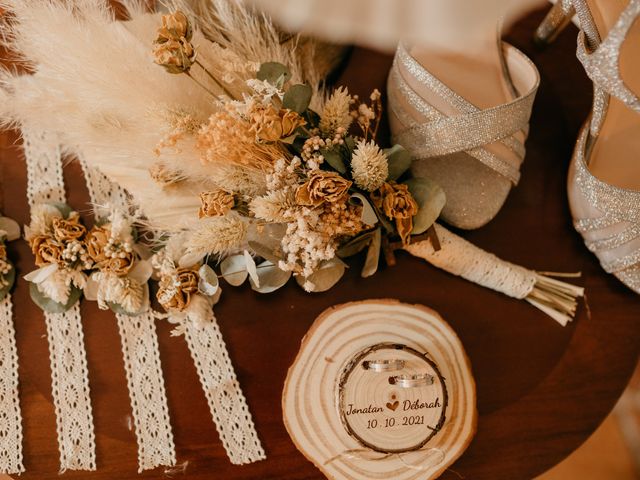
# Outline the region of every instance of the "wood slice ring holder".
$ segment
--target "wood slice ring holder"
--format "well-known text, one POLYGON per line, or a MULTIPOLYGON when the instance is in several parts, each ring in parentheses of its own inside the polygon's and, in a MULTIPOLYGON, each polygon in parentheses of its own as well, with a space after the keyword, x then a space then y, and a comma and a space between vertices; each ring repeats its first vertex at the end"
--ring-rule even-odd
POLYGON ((436 312, 423 306, 403 304, 394 300, 370 300, 336 306, 321 314, 303 340, 299 353, 288 373, 283 394, 283 412, 285 425, 297 448, 330 479, 373 479, 424 480, 436 478, 462 454, 475 434, 477 418, 475 384, 468 359, 456 334, 436 312))

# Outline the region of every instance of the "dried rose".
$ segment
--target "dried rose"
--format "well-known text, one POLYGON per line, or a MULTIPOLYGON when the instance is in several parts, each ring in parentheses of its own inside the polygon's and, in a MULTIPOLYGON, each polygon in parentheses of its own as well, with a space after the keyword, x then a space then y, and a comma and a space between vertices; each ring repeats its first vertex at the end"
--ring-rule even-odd
POLYGON ((256 132, 257 138, 265 142, 275 142, 284 138, 291 136, 298 127, 306 124, 306 121, 297 113, 291 110, 286 109, 276 110, 273 105, 262 106, 261 105, 253 107, 250 113, 250 117, 252 125, 252 130, 256 132))
POLYGON ((135 261, 135 255, 131 252, 127 252, 123 250, 115 254, 118 256, 112 257, 99 264, 99 268, 104 271, 112 273, 118 276, 125 276, 132 268, 135 261))
POLYGON ((195 60, 195 51, 192 44, 185 38, 171 39, 157 45, 154 51, 155 63, 165 68, 169 73, 176 74, 184 73, 189 71, 195 60))
POLYGON ((418 205, 409 191, 408 186, 394 182, 389 182, 383 184, 378 190, 371 195, 373 201, 377 208, 381 209, 389 219, 395 220, 397 230, 402 240, 403 244, 407 244, 413 227, 413 217, 418 213, 418 205))
POLYGON ((280 139, 283 133, 282 128, 282 122, 277 110, 271 105, 266 106, 257 106, 253 107, 250 113, 250 117, 252 125, 251 129, 255 132, 258 139, 267 142, 274 142, 280 139))
POLYGON ((57 263, 61 263, 62 249, 58 243, 49 236, 43 235, 34 237, 30 241, 30 245, 35 258, 35 262, 36 266, 41 267, 50 264, 57 263))
POLYGON ((157 298, 161 305, 167 310, 175 310, 182 311, 188 307, 190 303, 192 294, 195 294, 198 290, 199 277, 196 271, 190 268, 179 268, 175 276, 166 276, 161 278, 157 298))
POLYGON ((282 124, 282 138, 288 137, 292 135, 298 127, 306 125, 306 121, 296 112, 288 109, 284 109, 280 111, 281 122, 282 124))
POLYGON ((78 214, 70 217, 67 220, 59 217, 53 219, 52 225, 54 237, 58 242, 68 242, 74 240, 78 240, 86 234, 86 228, 80 223, 78 214))
POLYGON ((170 40, 179 40, 180 38, 184 38, 189 41, 192 39, 192 27, 186 15, 182 12, 178 10, 176 12, 162 16, 162 26, 158 30, 158 36, 155 42, 158 43, 164 43, 170 40))
POLYGON ((298 204, 308 206, 318 206, 326 202, 330 203, 340 201, 345 195, 353 183, 334 172, 323 171, 319 170, 311 174, 307 181, 303 185, 299 186, 296 192, 296 200, 298 204))
POLYGON ((201 206, 199 213, 199 218, 207 217, 222 216, 229 212, 233 208, 235 201, 233 194, 220 189, 219 190, 204 192, 200 193, 201 206))
POLYGON ((88 233, 85 242, 88 254, 95 264, 100 265, 108 259, 104 251, 111 235, 111 231, 109 223, 99 227, 95 225, 88 233))

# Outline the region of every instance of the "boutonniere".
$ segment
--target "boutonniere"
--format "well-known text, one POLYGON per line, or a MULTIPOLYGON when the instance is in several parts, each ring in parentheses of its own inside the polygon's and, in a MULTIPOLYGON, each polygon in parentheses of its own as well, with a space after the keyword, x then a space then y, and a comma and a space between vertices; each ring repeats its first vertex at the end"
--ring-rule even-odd
POLYGON ((93 270, 89 277, 84 293, 87 299, 97 301, 100 309, 110 309, 115 312, 133 316, 146 312, 150 307, 148 282, 153 272, 150 259, 151 254, 144 244, 139 242, 135 215, 130 215, 118 209, 110 209, 86 235, 85 243, 88 255, 93 263, 93 270))
POLYGON ((211 267, 206 264, 203 258, 197 259, 185 253, 184 238, 180 234, 173 237, 163 248, 152 257, 152 261, 155 275, 159 283, 159 288, 156 295, 158 301, 168 314, 168 320, 178 325, 171 334, 180 335, 184 333, 187 322, 192 322, 198 325, 202 325, 211 320, 211 308, 219 300, 221 293, 218 278, 211 267))
POLYGON ((15 267, 8 257, 6 243, 20 238, 20 228, 17 222, 7 217, 0 217, 0 301, 5 299, 14 285, 16 276, 15 267))
POLYGON ((93 261, 88 253, 86 243, 87 228, 81 223, 79 213, 74 211, 66 204, 40 204, 33 207, 30 224, 25 227, 25 238, 28 242, 35 257, 35 263, 38 268, 23 278, 31 283, 30 290, 31 298, 43 310, 54 313, 61 313, 66 311, 78 301, 87 283, 88 273, 93 266, 93 261))

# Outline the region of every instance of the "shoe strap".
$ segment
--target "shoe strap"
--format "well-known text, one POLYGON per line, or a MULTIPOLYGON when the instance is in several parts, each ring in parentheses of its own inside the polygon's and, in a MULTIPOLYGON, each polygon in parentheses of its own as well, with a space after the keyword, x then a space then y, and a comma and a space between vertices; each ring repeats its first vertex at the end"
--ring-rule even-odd
POLYGON ((575 172, 575 179, 581 195, 591 211, 593 215, 586 218, 575 218, 574 223, 575 229, 585 237, 585 243, 589 250, 596 254, 600 259, 602 267, 609 273, 616 273, 640 263, 640 249, 633 248, 640 240, 640 209, 636 206, 640 205, 640 191, 625 189, 611 185, 595 177, 588 169, 585 157, 585 153, 588 136, 588 131, 583 130, 578 138, 576 147, 575 172), (627 248, 627 253, 611 255, 611 251, 627 248))
POLYGON ((630 108, 640 114, 640 98, 628 88, 621 77, 619 64, 620 50, 628 33, 634 22, 640 15, 640 0, 631 0, 605 39, 598 44, 594 51, 589 47, 594 43, 593 36, 581 31, 578 36, 577 56, 583 65, 587 74, 596 86, 596 93, 594 115, 592 122, 592 133, 598 131, 603 119, 607 101, 606 96, 610 95, 619 99, 630 108))
POLYGON ((397 141, 407 148, 418 158, 429 158, 459 152, 466 152, 516 184, 519 179, 519 166, 501 158, 483 147, 494 142, 500 142, 513 151, 521 162, 524 156, 524 145, 513 135, 520 131, 527 132, 532 105, 539 82, 537 70, 524 54, 507 44, 503 44, 504 50, 509 49, 517 55, 507 60, 507 64, 517 61, 529 71, 524 85, 518 85, 527 92, 510 102, 483 110, 478 108, 453 91, 432 75, 407 52, 405 46, 401 44, 396 54, 390 78, 398 87, 398 92, 409 105, 424 117, 424 123, 416 124, 400 101, 396 101, 394 89, 390 89, 390 103, 392 110, 406 127, 396 135, 397 141), (435 94, 460 113, 452 115, 447 115, 439 111, 422 98, 410 85, 403 75, 408 75, 435 94))

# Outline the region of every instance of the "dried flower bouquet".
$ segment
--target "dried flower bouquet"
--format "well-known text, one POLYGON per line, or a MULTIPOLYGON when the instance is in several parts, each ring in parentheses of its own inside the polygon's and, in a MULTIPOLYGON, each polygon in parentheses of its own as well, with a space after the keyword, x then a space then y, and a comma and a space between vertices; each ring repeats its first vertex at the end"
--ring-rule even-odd
MULTIPOLYGON (((408 172, 412 159, 400 145, 384 150, 376 141, 383 106, 377 90, 364 102, 341 87, 326 95, 318 86, 322 77, 295 47, 296 41, 285 41, 266 17, 256 17, 234 0, 196 1, 199 19, 179 10, 164 16, 143 11, 128 1, 130 21, 117 23, 102 0, 87 0, 70 7, 58 0, 20 2, 3 0, 16 14, 17 22, 8 29, 9 45, 37 68, 29 81, 9 73, 4 76, 2 116, 59 133, 65 145, 127 190, 145 215, 146 226, 164 240, 165 248, 152 259, 161 288, 157 299, 174 319, 202 321, 204 312, 220 295, 219 276, 233 286, 249 280, 253 289, 266 294, 284 285, 292 276, 308 291, 323 291, 334 285, 345 272, 344 258, 367 250, 363 276, 375 274, 382 252, 388 264, 394 264, 393 250, 404 249, 450 272, 534 304, 563 324, 573 316, 581 289, 505 262, 467 243, 435 223, 446 199, 442 190, 427 178, 412 178, 408 172), (37 20, 52 17, 69 24, 65 31, 41 32, 37 20), (80 42, 89 33, 108 42, 80 42), (62 62, 46 54, 53 49, 64 57, 62 62), (79 66, 72 75, 61 64, 79 66), (66 92, 64 99, 50 92, 66 92)), ((174 0, 175 5, 188 6, 188 0, 174 0)))

